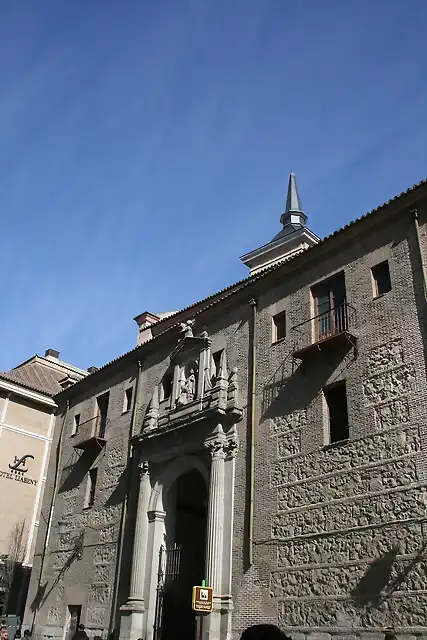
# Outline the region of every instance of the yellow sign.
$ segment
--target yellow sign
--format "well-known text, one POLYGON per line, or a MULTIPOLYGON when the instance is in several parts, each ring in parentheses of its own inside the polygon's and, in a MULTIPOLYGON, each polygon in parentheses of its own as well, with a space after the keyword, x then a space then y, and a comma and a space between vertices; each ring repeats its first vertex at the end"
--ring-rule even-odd
POLYGON ((211 587, 197 586, 193 586, 192 603, 192 609, 197 612, 202 613, 209 613, 212 611, 213 601, 213 590, 211 587))

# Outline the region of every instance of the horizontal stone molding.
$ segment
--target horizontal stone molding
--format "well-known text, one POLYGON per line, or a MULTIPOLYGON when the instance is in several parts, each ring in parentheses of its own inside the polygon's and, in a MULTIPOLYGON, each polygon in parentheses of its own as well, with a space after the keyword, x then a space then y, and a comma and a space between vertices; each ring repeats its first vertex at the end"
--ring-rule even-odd
POLYGON ((323 630, 340 626, 352 627, 353 633, 355 628, 363 628, 366 633, 371 628, 394 628, 397 620, 401 628, 425 627, 425 612, 427 608, 427 592, 417 593, 393 594, 378 607, 367 610, 359 610, 353 601, 346 598, 327 598, 292 601, 278 601, 278 621, 280 626, 286 629, 312 629, 319 628, 323 630), (345 620, 346 624, 341 624, 345 620))
POLYGON ((389 548, 391 540, 399 547, 399 552, 405 556, 412 557, 417 553, 423 534, 421 523, 414 523, 410 522, 396 525, 372 526, 339 534, 335 532, 332 534, 300 539, 278 544, 277 551, 277 567, 289 570, 303 568, 324 564, 335 565, 342 563, 374 560, 378 555, 378 551, 389 548))
POLYGON ((356 503, 368 498, 376 498, 414 489, 425 489, 425 502, 427 507, 427 480, 424 481, 412 483, 381 491, 370 492, 348 496, 325 502, 304 505, 298 508, 293 509, 279 510, 276 515, 281 515, 285 513, 290 514, 306 513, 312 510, 327 507, 333 508, 335 505, 356 503))
POLYGON ((421 451, 419 428, 415 427, 407 427, 403 430, 392 430, 374 434, 366 438, 351 441, 340 447, 317 451, 303 456, 296 465, 295 459, 279 461, 275 466, 272 475, 272 486, 279 486, 298 483, 333 475, 341 471, 346 473, 350 470, 365 467, 375 463, 382 464, 394 459, 421 451))
POLYGON ((392 521, 394 515, 405 515, 407 520, 421 518, 426 515, 427 497, 426 487, 418 486, 401 487, 379 494, 354 498, 349 501, 341 500, 332 504, 310 507, 303 511, 281 512, 274 517, 272 527, 272 538, 290 538, 309 533, 325 534, 325 524, 328 523, 332 530, 338 530, 350 528, 355 525, 377 524, 381 521, 392 521), (384 496, 389 496, 390 500, 384 500, 384 496))
POLYGON ((307 506, 333 502, 339 499, 378 493, 401 486, 417 485, 417 475, 416 464, 413 458, 407 456, 393 460, 389 460, 384 463, 376 463, 355 469, 341 471, 337 474, 330 474, 328 477, 278 488, 278 510, 299 510, 307 506))
MULTIPOLYGON (((276 571, 271 574, 270 597, 284 599, 300 599, 301 597, 338 596, 350 597, 355 591, 372 566, 369 562, 360 562, 344 566, 322 567, 289 571, 276 571)), ((409 574, 403 577, 403 573, 412 559, 392 556, 389 579, 384 588, 383 597, 388 585, 390 589, 396 580, 393 594, 420 593, 426 593, 427 560, 420 561, 412 566, 409 574)))

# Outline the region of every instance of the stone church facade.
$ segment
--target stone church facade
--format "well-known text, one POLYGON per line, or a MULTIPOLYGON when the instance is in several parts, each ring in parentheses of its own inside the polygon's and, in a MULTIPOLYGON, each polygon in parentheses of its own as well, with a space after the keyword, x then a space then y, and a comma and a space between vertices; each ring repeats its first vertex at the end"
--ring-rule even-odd
POLYGON ((390 628, 401 639, 427 634, 427 456, 426 307, 427 182, 421 183, 321 241, 308 227, 294 179, 291 175, 281 232, 268 244, 242 257, 252 273, 248 278, 180 312, 160 316, 147 312, 138 317, 138 346, 59 394, 55 399, 59 407, 49 470, 25 619, 37 635, 68 639, 79 620, 90 634, 136 640, 170 640, 174 638, 236 640, 246 626, 260 622, 278 623, 294 640, 380 638, 390 628), (191 611, 191 587, 204 579, 214 590, 213 612, 203 618, 203 630, 191 611))

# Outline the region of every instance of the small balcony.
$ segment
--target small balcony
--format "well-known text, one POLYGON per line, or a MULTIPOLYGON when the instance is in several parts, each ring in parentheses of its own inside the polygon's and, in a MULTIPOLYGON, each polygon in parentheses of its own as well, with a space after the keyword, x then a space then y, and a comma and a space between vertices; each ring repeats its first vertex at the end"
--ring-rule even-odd
POLYGON ((339 348, 344 345, 348 345, 355 348, 357 339, 355 334, 356 326, 356 311, 354 307, 345 302, 293 327, 292 331, 294 335, 294 344, 293 357, 302 360, 304 360, 317 352, 335 349, 339 348))
POLYGON ((104 447, 106 443, 105 435, 106 419, 104 415, 99 415, 79 425, 79 432, 73 436, 73 448, 85 451, 104 447))

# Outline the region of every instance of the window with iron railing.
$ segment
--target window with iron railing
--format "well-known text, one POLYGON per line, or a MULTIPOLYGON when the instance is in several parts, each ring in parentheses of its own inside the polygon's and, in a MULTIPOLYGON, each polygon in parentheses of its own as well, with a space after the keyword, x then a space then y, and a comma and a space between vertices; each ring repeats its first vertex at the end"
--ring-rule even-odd
POLYGON ((346 302, 346 293, 344 273, 342 272, 332 278, 312 288, 312 292, 315 305, 314 332, 315 340, 320 340, 348 330, 348 308, 346 302))

